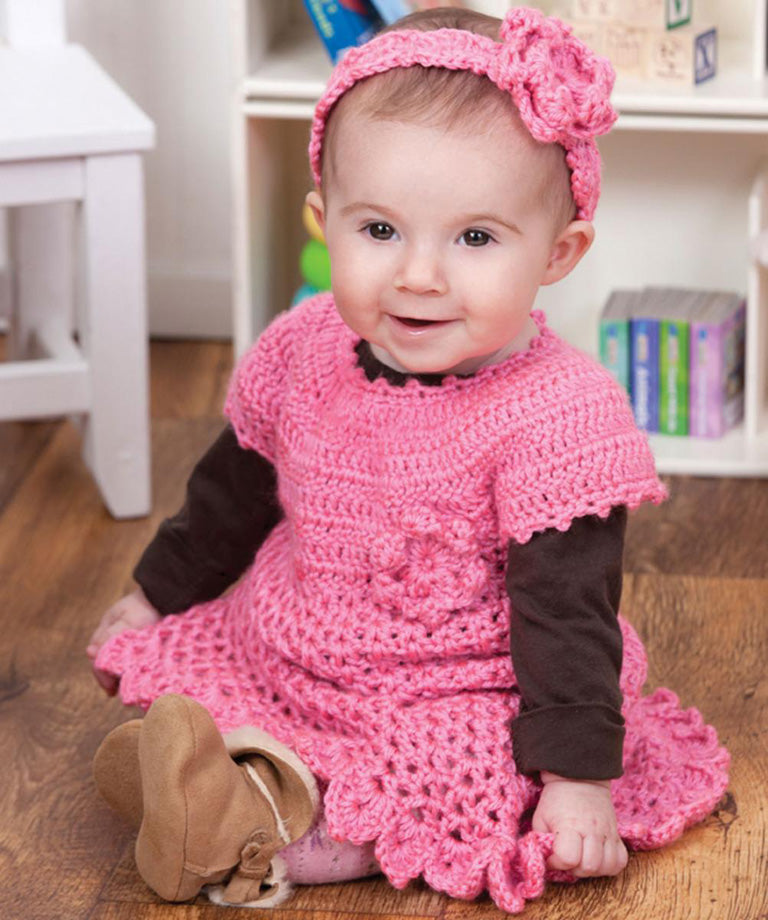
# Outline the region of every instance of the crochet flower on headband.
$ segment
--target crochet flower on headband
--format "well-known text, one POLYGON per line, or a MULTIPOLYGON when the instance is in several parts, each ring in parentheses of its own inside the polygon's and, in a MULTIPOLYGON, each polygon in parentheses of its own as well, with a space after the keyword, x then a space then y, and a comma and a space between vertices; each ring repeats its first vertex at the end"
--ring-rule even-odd
POLYGON ((532 9, 520 7, 510 10, 502 25, 500 42, 465 30, 454 29, 390 31, 375 37, 366 44, 348 50, 334 70, 314 113, 309 152, 315 183, 321 184, 322 145, 327 119, 338 99, 360 80, 398 68, 419 66, 471 71, 485 77, 511 96, 525 125, 536 141, 560 144, 566 151, 566 161, 571 171, 571 187, 579 218, 592 219, 600 193, 600 158, 594 138, 609 131, 617 116, 609 100, 615 77, 610 63, 587 48, 562 21, 532 9))

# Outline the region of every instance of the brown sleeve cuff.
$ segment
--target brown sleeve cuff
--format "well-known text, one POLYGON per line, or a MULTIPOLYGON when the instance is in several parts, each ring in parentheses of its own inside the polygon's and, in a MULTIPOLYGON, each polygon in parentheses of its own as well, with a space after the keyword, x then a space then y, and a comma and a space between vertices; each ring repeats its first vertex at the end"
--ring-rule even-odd
POLYGON ((183 547, 173 548, 173 527, 161 525, 156 538, 148 545, 133 572, 133 577, 155 609, 163 616, 184 611, 201 602, 218 596, 235 580, 218 571, 200 566, 192 576, 193 565, 186 556, 183 547))
POLYGON ((622 775, 622 755, 625 730, 623 716, 613 708, 602 704, 585 704, 577 703, 544 707, 520 714, 512 723, 513 749, 518 771, 525 774, 547 771, 574 779, 600 780, 617 778, 622 775))

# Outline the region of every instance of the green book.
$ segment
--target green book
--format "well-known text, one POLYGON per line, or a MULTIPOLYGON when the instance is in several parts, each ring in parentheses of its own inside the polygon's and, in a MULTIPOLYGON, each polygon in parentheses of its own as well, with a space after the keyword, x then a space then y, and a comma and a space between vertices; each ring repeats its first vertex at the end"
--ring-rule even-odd
POLYGON ((673 435, 687 435, 689 428, 689 407, 688 403, 689 383, 689 321, 681 319, 663 319, 660 324, 660 360, 659 413, 661 433, 673 435))
POLYGON ((630 352, 630 321, 632 312, 640 297, 640 291, 624 290, 613 291, 601 312, 599 331, 599 354, 601 362, 629 394, 631 383, 630 352))
POLYGON ((689 377, 690 323, 694 306, 705 294, 699 291, 676 288, 645 288, 644 296, 652 303, 651 313, 659 319, 659 432, 663 434, 682 436, 688 435, 690 426, 689 395, 689 377))

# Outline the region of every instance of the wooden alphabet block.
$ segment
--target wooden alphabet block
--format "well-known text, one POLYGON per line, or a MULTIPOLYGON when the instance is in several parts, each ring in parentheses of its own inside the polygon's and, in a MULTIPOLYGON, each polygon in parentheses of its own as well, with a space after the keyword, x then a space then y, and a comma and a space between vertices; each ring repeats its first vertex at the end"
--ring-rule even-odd
POLYGON ((627 21, 574 20, 571 24, 574 34, 593 50, 609 59, 620 77, 676 86, 689 86, 701 83, 715 76, 717 68, 717 30, 712 26, 688 25, 671 30, 646 28, 627 21))
POLYGON ((715 76, 717 65, 717 32, 715 27, 688 26, 663 33, 652 33, 648 63, 648 76, 651 80, 672 85, 689 85, 701 83, 715 76))
POLYGON ((619 9, 618 16, 626 22, 655 29, 673 29, 690 23, 692 11, 692 0, 618 0, 619 9))
POLYGON ((604 35, 603 47, 605 56, 609 58, 618 75, 629 78, 644 79, 647 75, 649 53, 648 30, 629 23, 615 21, 605 24, 603 31, 604 35))
POLYGON ((577 21, 591 21, 605 22, 617 18, 620 13, 621 0, 569 0, 564 14, 567 18, 577 21))
POLYGON ((608 56, 605 41, 605 24, 599 21, 589 20, 575 20, 569 23, 575 36, 586 44, 591 50, 600 55, 604 56, 608 56))

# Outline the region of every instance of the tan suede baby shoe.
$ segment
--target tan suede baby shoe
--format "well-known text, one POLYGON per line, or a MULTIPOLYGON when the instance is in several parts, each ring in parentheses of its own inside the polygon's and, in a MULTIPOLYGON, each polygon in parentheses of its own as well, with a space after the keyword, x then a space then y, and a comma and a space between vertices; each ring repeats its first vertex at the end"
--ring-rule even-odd
POLYGON ((110 806, 139 828, 135 851, 137 867, 146 884, 167 901, 182 901, 195 897, 204 886, 219 886, 206 892, 215 903, 265 907, 281 903, 291 890, 282 874, 278 851, 304 834, 311 826, 320 796, 312 773, 293 752, 264 732, 247 726, 222 737, 205 707, 186 697, 169 694, 156 700, 143 720, 133 720, 116 728, 103 742, 94 758, 94 776, 99 790, 110 806))

